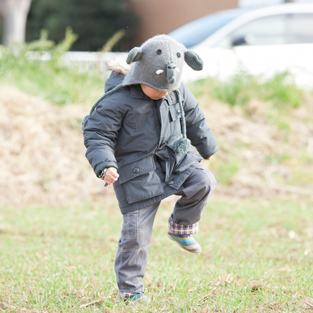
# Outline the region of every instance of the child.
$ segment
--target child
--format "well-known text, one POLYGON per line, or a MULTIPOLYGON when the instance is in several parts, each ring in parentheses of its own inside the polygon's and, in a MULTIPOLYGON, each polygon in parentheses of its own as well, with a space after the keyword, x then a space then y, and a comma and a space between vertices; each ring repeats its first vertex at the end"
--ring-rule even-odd
POLYGON ((198 231, 198 223, 209 199, 216 186, 215 177, 198 163, 203 159, 209 159, 218 149, 214 135, 205 122, 204 114, 199 108, 195 98, 181 80, 184 61, 195 70, 201 70, 203 66, 202 61, 197 55, 166 35, 159 35, 150 39, 140 47, 133 48, 129 53, 125 65, 114 61, 109 65, 113 71, 105 85, 106 94, 96 104, 93 108, 88 121, 84 121, 84 142, 87 149, 86 155, 97 176, 109 185, 113 185, 123 217, 123 225, 115 263, 115 270, 120 297, 126 301, 147 302, 142 281, 147 263, 151 233, 155 215, 161 200, 173 194, 180 195, 168 222, 168 237, 189 253, 199 253, 201 248, 191 235, 198 231), (190 145, 190 141, 199 153, 190 145))

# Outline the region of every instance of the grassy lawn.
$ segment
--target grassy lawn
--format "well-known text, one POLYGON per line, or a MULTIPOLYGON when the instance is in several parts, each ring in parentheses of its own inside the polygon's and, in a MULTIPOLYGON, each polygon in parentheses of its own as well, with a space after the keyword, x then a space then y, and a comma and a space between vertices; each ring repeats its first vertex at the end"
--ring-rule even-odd
MULTIPOLYGON (((312 92, 305 92, 288 83, 289 73, 280 73, 268 81, 241 72, 224 83, 212 78, 190 84, 190 89, 197 97, 219 142, 220 150, 210 167, 224 193, 217 192, 209 204, 200 224, 200 232, 195 236, 204 251, 198 256, 187 253, 167 237, 167 219, 176 200, 170 199, 163 202, 156 217, 145 279, 146 293, 152 300, 149 306, 127 306, 119 300, 114 271, 114 263, 122 222, 117 203, 110 193, 102 204, 97 200, 77 206, 59 207, 29 206, 25 208, 0 206, 0 312, 254 312, 313 312, 313 200, 312 196, 313 156, 313 104, 312 92), (279 200, 280 195, 295 199, 303 197, 310 200, 279 200), (244 200, 233 200, 234 193, 239 194, 244 200)), ((43 129, 40 118, 22 132, 17 122, 10 138, 11 123, 3 123, 13 116, 21 119, 26 113, 38 110, 37 102, 21 103, 30 111, 16 110, 11 113, 4 104, 14 108, 19 107, 9 98, 3 97, 4 114, 0 126, 6 145, 2 152, 11 152, 10 156, 2 160, 2 168, 11 167, 10 179, 22 174, 25 179, 20 181, 2 179, 3 195, 13 190, 9 197, 20 203, 32 192, 49 196, 62 194, 62 188, 73 187, 68 194, 79 199, 81 188, 62 179, 58 181, 60 189, 48 184, 68 174, 62 169, 72 163, 71 180, 81 183, 85 176, 76 169, 85 169, 87 162, 78 160, 76 147, 68 146, 54 139, 63 135, 56 130, 60 127, 66 129, 67 118, 55 127, 52 120, 43 129), (53 170, 51 159, 29 167, 23 165, 33 164, 33 151, 40 151, 39 160, 45 159, 49 151, 42 149, 39 133, 42 128, 44 138, 53 138, 50 145, 59 149, 61 174, 56 171, 43 184, 40 176, 53 170), (14 148, 27 146, 20 159, 14 148), (35 189, 18 189, 26 184, 35 189)), ((68 31, 65 41, 55 46, 43 34, 41 40, 25 46, 19 56, 0 46, 0 85, 9 85, 59 106, 70 104, 85 105, 88 109, 102 95, 104 80, 99 73, 87 74, 65 67, 60 59, 61 54, 68 50, 75 36, 68 31), (50 46, 51 60, 44 63, 29 59, 28 51, 46 51, 50 46)), ((74 126, 82 146, 81 132, 78 124, 74 126)), ((92 193, 91 199, 102 199, 97 193, 92 193)))
MULTIPOLYGON (((167 220, 174 202, 170 200, 163 203, 159 210, 155 223, 145 280, 146 292, 152 301, 149 306, 127 306, 119 300, 113 267, 122 221, 116 201, 110 195, 102 205, 98 202, 65 207, 0 207, 0 311, 5 312, 224 312, 296 312, 313 311, 313 265, 313 200, 289 201, 275 200, 276 194, 266 193, 276 187, 289 187, 283 193, 294 191, 297 197, 302 194, 308 198, 312 189, 312 155, 311 151, 312 113, 312 102, 308 101, 298 108, 298 101, 289 101, 289 106, 274 102, 258 103, 257 107, 261 112, 254 114, 255 107, 236 100, 242 113, 228 111, 227 106, 209 106, 211 101, 201 88, 206 88, 199 82, 199 95, 207 105, 202 107, 210 118, 211 109, 218 118, 218 124, 211 118, 218 135, 221 150, 210 167, 216 176, 221 186, 227 186, 229 191, 240 192, 245 188, 257 192, 245 196, 258 198, 243 201, 224 199, 219 195, 210 202, 201 222, 199 234, 195 236, 204 250, 200 256, 188 254, 167 238, 167 220), (253 118, 261 121, 252 123, 253 118), (258 189, 259 185, 269 188, 258 189)), ((91 78, 87 75, 69 74, 61 66, 56 77, 48 66, 42 72, 32 68, 38 65, 26 63, 24 73, 37 73, 36 79, 29 81, 27 75, 19 78, 20 68, 8 71, 0 83, 7 78, 9 83, 32 94, 39 95, 55 104, 82 103, 92 103, 103 88, 103 81, 98 77, 91 78), (65 79, 71 88, 61 82, 65 79)), ((76 163, 75 168, 81 168, 81 164, 76 163)), ((34 173, 32 167, 27 173, 34 173)), ((237 98, 242 95, 238 90, 237 98)))
POLYGON ((104 205, 99 203, 82 205, 78 207, 54 208, 41 207, 15 208, 0 208, 0 240, 1 262, 0 308, 5 312, 139 312, 303 312, 311 309, 304 301, 308 298, 313 298, 312 279, 313 269, 313 203, 309 201, 286 202, 280 201, 263 202, 250 200, 233 202, 229 200, 211 200, 200 224, 200 232, 195 236, 204 249, 200 256, 191 255, 181 249, 166 237, 167 226, 166 222, 174 200, 164 202, 160 208, 156 218, 145 280, 146 292, 153 300, 149 306, 127 306, 118 300, 113 267, 122 220, 115 201, 109 198, 104 205), (97 300, 95 305, 82 306, 97 300))

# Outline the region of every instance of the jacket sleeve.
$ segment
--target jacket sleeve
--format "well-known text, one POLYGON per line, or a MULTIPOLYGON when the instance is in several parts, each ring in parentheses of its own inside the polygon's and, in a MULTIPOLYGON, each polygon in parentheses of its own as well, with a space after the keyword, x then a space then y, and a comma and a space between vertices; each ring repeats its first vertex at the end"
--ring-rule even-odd
POLYGON ((182 94, 185 115, 187 132, 187 136, 190 140, 193 146, 195 146, 201 156, 205 159, 209 158, 212 155, 219 149, 216 139, 211 129, 206 123, 204 114, 199 107, 196 99, 187 87, 183 83, 180 89, 182 94))
POLYGON ((114 150, 118 132, 121 127, 123 118, 125 113, 124 110, 124 106, 119 103, 118 92, 102 100, 97 107, 97 109, 91 113, 88 121, 83 133, 84 135, 84 143, 87 149, 86 153, 86 157, 93 168, 96 175, 98 176, 104 168, 113 167, 118 168, 115 157, 114 150))

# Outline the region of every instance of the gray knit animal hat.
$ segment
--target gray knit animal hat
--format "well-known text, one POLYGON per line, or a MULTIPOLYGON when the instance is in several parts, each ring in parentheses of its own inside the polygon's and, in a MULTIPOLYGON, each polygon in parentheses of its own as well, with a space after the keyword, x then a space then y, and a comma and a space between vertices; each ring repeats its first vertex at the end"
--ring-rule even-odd
POLYGON ((123 85, 145 84, 160 91, 170 91, 177 90, 181 84, 184 61, 193 69, 198 71, 203 69, 203 62, 199 56, 194 52, 186 49, 186 47, 179 43, 177 41, 166 35, 158 35, 151 38, 141 45, 141 47, 135 47, 128 54, 126 62, 129 64, 133 63, 130 70, 123 81, 123 85))

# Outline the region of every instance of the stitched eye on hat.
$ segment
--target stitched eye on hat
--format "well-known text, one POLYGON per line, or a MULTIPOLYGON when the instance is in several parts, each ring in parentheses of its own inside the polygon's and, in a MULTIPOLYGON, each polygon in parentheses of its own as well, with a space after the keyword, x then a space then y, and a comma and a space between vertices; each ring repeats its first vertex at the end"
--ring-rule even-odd
POLYGON ((159 49, 155 52, 159 55, 163 54, 162 53, 162 50, 160 49, 159 49))
POLYGON ((178 51, 177 53, 177 57, 180 58, 181 56, 181 55, 178 51))

